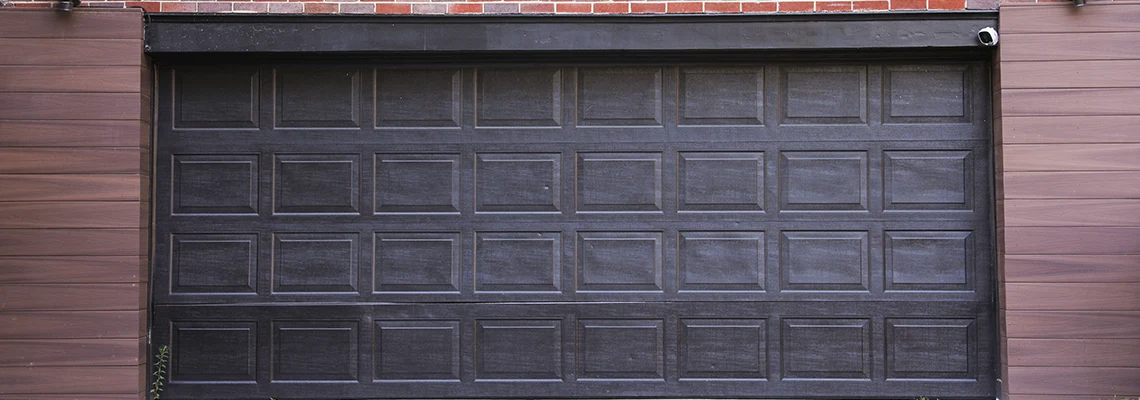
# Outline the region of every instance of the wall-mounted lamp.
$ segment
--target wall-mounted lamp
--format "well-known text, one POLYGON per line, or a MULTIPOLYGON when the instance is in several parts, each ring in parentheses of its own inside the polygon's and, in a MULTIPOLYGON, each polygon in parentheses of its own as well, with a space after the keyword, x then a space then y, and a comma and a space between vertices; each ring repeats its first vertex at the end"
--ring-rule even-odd
POLYGON ((1076 7, 1082 7, 1086 5, 1086 1, 1088 0, 1073 0, 1073 5, 1076 7))
POLYGON ((72 11, 73 7, 80 6, 81 0, 61 0, 58 7, 60 11, 68 12, 72 11))

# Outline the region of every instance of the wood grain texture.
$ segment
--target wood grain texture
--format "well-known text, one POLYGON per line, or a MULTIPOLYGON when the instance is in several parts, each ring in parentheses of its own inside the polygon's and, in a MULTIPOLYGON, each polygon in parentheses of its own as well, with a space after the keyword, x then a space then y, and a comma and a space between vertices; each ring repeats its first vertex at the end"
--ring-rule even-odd
POLYGON ((1010 366, 1064 366, 1087 367, 1136 367, 1140 354, 1140 339, 1009 339, 1008 344, 1008 360, 1010 366))
MULTIPOLYGON (((1001 34, 1002 59, 1003 63, 1013 61, 1069 61, 1092 60, 1131 60, 1140 59, 1140 46, 1135 46, 1140 33, 1130 32, 1116 32, 1112 33, 1087 33, 1081 34, 1059 33, 1025 34, 1001 34)), ((1071 24, 1067 21, 1057 21, 1056 24, 1071 24)))
MULTIPOLYGON (((1103 115, 1140 115, 1140 102, 1135 101, 1140 95, 1140 88, 1057 89, 1013 89, 1003 88, 1002 93, 1003 115, 1010 116, 1078 115, 1084 116, 1103 115)), ((1135 39, 1140 40, 1140 33, 1135 39)))
POLYGON ((144 281, 147 264, 145 256, 42 256, 40 257, 0 257, 0 283, 51 283, 55 284, 70 283, 132 283, 144 281))
POLYGON ((1006 309, 1011 310, 1091 311, 1140 311, 1140 297, 1137 293, 1138 285, 1129 283, 1007 283, 1005 287, 1006 309))
POLYGON ((1140 172, 1132 171, 1120 172, 1008 172, 1003 174, 1003 187, 1005 199, 1140 199, 1140 172))
POLYGON ((143 83, 139 76, 138 67, 124 66, 103 67, 92 66, 0 66, 0 92, 38 92, 61 93, 97 92, 106 93, 140 93, 143 83))
POLYGON ((0 377, 4 378, 5 384, 0 386, 0 393, 7 394, 39 393, 132 394, 141 392, 137 382, 140 372, 145 374, 145 367, 135 366, 124 367, 116 366, 94 366, 90 367, 0 367, 0 377))
MULTIPOLYGON (((1037 88, 1117 88, 1140 87, 1140 74, 1135 73, 1137 61, 1129 60, 1112 60, 1108 61, 1068 61, 1046 62, 1006 62, 1001 67, 1005 76, 1002 89, 1037 88)), ((1136 18, 1136 23, 1140 24, 1140 18, 1136 18)))
POLYGON ((139 282, 127 284, 34 284, 0 285, 0 312, 11 311, 126 311, 144 309, 146 304, 140 301, 139 293, 142 286, 139 282))
POLYGON ((136 93, 0 93, 0 119, 26 120, 42 120, 59 118, 93 120, 136 120, 150 119, 142 114, 142 107, 140 107, 140 95, 136 93))
POLYGON ((146 311, 118 311, 74 312, 55 311, 51 312, 13 312, 0 314, 0 338, 14 339, 137 339, 143 336, 146 311))
POLYGON ((142 364, 140 357, 140 343, 134 339, 87 339, 65 340, 0 340, 0 366, 136 366, 142 364))
POLYGON ((144 184, 148 177, 137 175, 28 175, 0 175, 0 201, 141 201, 141 191, 149 190, 149 185, 144 184))
POLYGON ((147 216, 149 209, 149 203, 125 202, 0 202, 0 229, 5 228, 145 228, 148 224, 147 216))
POLYGON ((134 174, 144 173, 143 164, 149 164, 149 160, 144 160, 145 151, 137 148, 0 148, 0 174, 134 174))
POLYGON ((1092 394, 1109 396, 1124 393, 1140 393, 1140 368, 1086 367, 1009 367, 1009 384, 1011 393, 1041 394, 1077 394, 1088 395, 1092 394))
POLYGON ((1080 226, 1090 227, 1099 226, 1140 226, 1140 200, 1122 199, 1103 199, 1085 200, 1007 200, 1003 202, 1004 216, 1004 225, 1011 227, 1037 226, 1041 227, 1080 226))
POLYGON ((0 38, 44 38, 67 39, 134 39, 142 36, 142 11, 138 9, 103 9, 79 8, 69 13, 48 12, 28 10, 6 10, 0 14, 0 38))
POLYGON ((1131 171, 1140 170, 1140 143, 1123 143, 1121 144, 1060 144, 1038 145, 1002 145, 1003 156, 1002 163, 1005 172, 1032 171, 1131 171))
POLYGON ((1018 117, 1008 116, 1001 119, 1002 128, 1001 132, 1004 145, 1042 143, 1140 143, 1140 133, 1135 130, 1135 126, 1140 126, 1140 116, 1050 116, 1018 117))
POLYGON ((1006 255, 1004 259, 1005 277, 1006 282, 1071 282, 1140 283, 1140 255, 1006 255))
POLYGON ((112 66, 138 66, 142 63, 142 39, 0 39, 0 65, 39 65, 112 66))
POLYGON ((1140 339, 1140 312, 1120 311, 1081 312, 1071 311, 1012 311, 1005 311, 1007 337, 1011 339, 1018 338, 1053 338, 1076 339, 1140 339))
POLYGON ((0 229, 0 255, 13 256, 68 256, 77 255, 110 256, 144 255, 147 251, 146 240, 148 236, 145 229, 0 229))
POLYGON ((1009 254, 1031 254, 1035 255, 1050 254, 1066 255, 1087 254, 1102 254, 1106 255, 1119 254, 1140 254, 1140 228, 1136 227, 1005 227, 1004 231, 1005 235, 1005 251, 1009 254))
POLYGON ((144 125, 138 121, 116 120, 91 121, 83 120, 0 121, 0 146, 9 147, 31 147, 35 146, 48 147, 149 147, 150 134, 141 134, 144 125))
POLYGON ((1140 25, 1136 25, 1140 18, 1140 4, 1106 4, 1091 2, 1079 9, 1072 7, 1069 3, 1021 5, 1010 3, 1002 3, 1003 11, 1008 7, 1010 12, 1000 13, 1000 25, 1002 34, 1078 32, 1119 32, 1123 31, 1140 32, 1140 25))

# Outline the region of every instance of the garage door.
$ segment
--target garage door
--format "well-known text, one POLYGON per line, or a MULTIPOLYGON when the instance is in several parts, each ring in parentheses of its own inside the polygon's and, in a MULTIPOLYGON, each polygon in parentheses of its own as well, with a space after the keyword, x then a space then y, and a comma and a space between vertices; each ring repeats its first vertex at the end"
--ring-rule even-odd
POLYGON ((979 62, 823 62, 734 64, 604 65, 187 65, 160 69, 157 157, 154 344, 172 347, 171 380, 163 399, 553 397, 993 397, 995 386, 990 152, 986 66, 979 62))

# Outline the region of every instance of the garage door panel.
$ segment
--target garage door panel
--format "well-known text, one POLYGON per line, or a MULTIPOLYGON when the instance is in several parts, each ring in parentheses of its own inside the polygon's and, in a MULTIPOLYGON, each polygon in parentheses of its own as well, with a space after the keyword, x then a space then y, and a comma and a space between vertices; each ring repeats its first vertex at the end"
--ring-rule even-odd
POLYGON ((991 164, 985 65, 978 63, 772 63, 765 65, 449 65, 412 67, 302 64, 171 67, 160 70, 156 190, 155 342, 172 344, 176 360, 167 394, 176 398, 743 397, 988 397, 993 395, 991 164))

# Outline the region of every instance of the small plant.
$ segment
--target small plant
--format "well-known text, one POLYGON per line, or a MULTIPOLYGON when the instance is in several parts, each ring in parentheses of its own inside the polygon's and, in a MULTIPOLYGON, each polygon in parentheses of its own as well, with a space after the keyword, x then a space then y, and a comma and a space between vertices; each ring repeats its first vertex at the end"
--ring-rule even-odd
POLYGON ((150 392, 152 399, 156 400, 160 399, 161 394, 163 390, 166 378, 167 370, 167 366, 169 359, 169 350, 168 346, 164 345, 158 349, 158 353, 155 357, 153 374, 154 380, 150 392))

